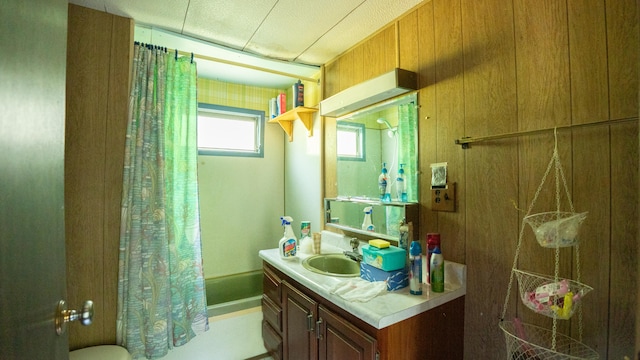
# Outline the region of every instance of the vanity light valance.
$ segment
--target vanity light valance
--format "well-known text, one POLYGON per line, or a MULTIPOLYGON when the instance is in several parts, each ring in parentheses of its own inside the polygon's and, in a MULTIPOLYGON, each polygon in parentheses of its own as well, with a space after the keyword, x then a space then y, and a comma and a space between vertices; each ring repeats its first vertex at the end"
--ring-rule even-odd
POLYGON ((399 68, 395 68, 394 70, 346 89, 320 102, 320 115, 330 117, 338 117, 371 105, 417 89, 417 73, 399 68))

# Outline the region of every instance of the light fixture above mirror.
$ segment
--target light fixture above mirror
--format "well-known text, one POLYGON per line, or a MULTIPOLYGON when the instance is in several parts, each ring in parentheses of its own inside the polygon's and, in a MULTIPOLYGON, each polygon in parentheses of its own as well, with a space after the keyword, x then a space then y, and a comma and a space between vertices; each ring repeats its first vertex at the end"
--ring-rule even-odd
POLYGON ((340 117, 368 106, 377 103, 417 89, 417 74, 413 72, 398 68, 379 76, 346 89, 320 102, 320 115, 328 117, 340 117))

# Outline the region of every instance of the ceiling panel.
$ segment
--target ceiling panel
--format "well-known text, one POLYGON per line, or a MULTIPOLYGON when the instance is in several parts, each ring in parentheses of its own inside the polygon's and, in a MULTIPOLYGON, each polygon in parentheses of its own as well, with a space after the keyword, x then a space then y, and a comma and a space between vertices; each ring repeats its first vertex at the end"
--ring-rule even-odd
POLYGON ((368 0, 345 17, 345 19, 339 23, 323 36, 304 53, 297 60, 303 63, 316 64, 323 64, 329 61, 364 39, 382 28, 421 2, 423 0, 395 0, 392 7, 387 0, 368 0))
POLYGON ((279 58, 295 62, 296 58, 344 18, 344 17, 366 1, 360 0, 309 0, 305 1, 293 0, 279 0, 273 10, 265 20, 247 46, 248 50, 270 57, 279 58))
POLYGON ((185 21, 183 34, 202 39, 209 39, 218 44, 242 50, 258 28, 274 7, 278 0, 243 1, 233 0, 191 0, 185 21))

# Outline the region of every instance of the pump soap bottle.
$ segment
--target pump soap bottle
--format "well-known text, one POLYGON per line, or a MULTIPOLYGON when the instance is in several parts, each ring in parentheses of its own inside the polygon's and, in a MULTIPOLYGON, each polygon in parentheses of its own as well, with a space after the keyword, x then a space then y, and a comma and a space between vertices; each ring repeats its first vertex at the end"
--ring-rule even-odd
POLYGON ((405 172, 403 168, 404 164, 399 164, 400 168, 397 175, 396 182, 397 197, 399 202, 407 202, 407 195, 405 181, 405 172))
POLYGON ((422 295, 422 253, 421 246, 419 242, 413 239, 410 246, 410 272, 409 277, 410 293, 414 295, 422 295))
POLYGON ((281 259, 292 259, 296 257, 297 245, 297 239, 292 229, 291 224, 293 220, 290 216, 286 216, 281 217, 282 225, 284 228, 284 236, 280 239, 279 244, 279 251, 281 259))

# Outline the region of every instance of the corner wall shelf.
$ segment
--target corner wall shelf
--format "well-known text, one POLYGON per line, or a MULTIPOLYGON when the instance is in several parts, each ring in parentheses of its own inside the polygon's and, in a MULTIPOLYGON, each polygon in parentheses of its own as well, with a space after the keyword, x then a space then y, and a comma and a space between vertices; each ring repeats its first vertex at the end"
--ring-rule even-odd
POLYGON ((308 132, 308 136, 312 136, 313 124, 313 119, 312 114, 318 111, 318 108, 314 108, 299 106, 282 114, 272 119, 268 120, 269 123, 278 123, 289 137, 289 142, 293 141, 293 123, 297 118, 303 123, 308 132))

